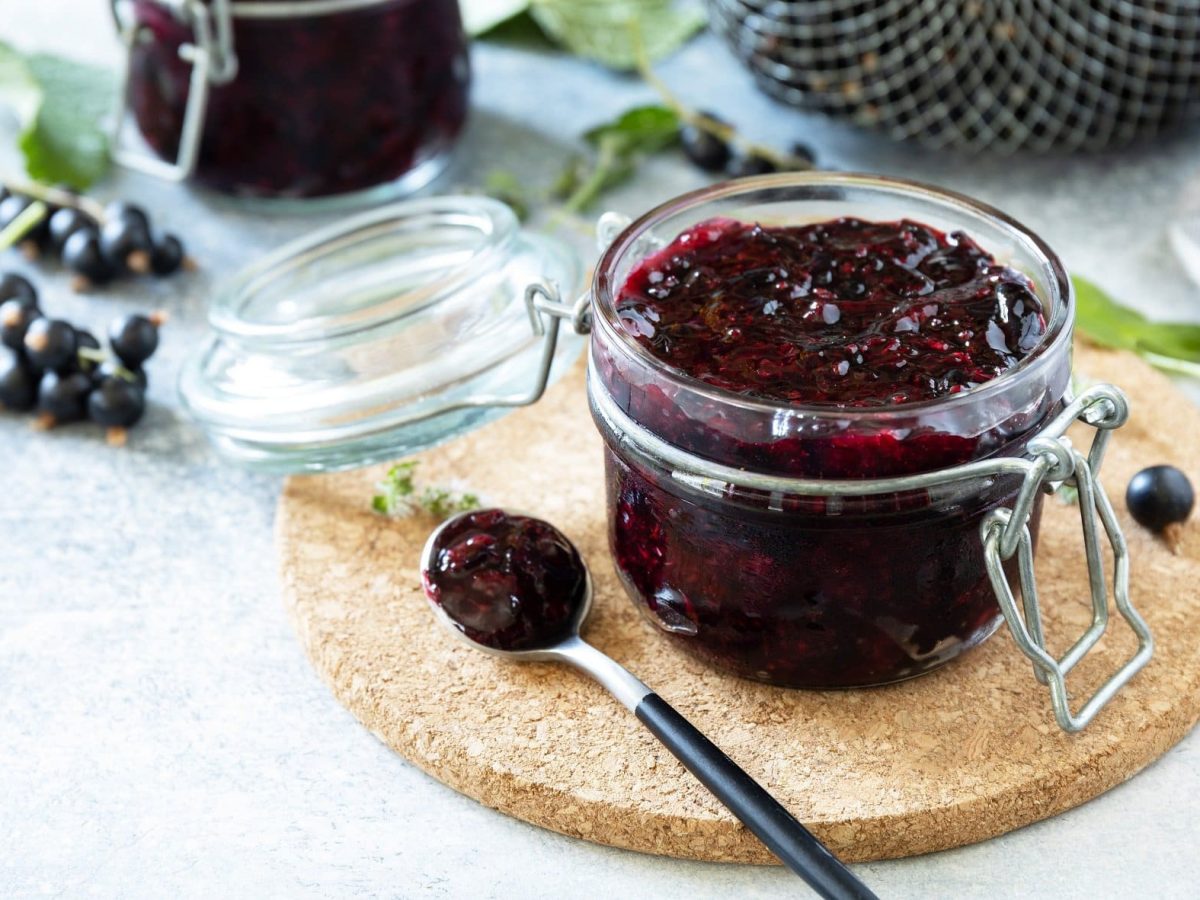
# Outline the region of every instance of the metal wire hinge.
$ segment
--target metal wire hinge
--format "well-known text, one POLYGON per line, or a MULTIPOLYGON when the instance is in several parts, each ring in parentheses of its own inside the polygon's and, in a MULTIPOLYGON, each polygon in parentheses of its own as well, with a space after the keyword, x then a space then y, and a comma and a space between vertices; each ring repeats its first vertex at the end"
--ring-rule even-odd
POLYGON ((980 525, 988 574, 1008 626, 1020 650, 1032 661, 1036 679, 1049 686, 1054 714, 1059 725, 1068 732, 1079 732, 1098 712, 1153 656, 1153 640, 1145 621, 1132 606, 1129 596, 1129 568, 1126 541, 1098 475, 1109 436, 1129 418, 1126 397, 1112 385, 1095 385, 1076 398, 1044 433, 1030 441, 1025 455, 1029 464, 1013 509, 994 509, 980 525), (1077 490, 1092 606, 1092 624, 1063 656, 1057 660, 1047 651, 1033 562, 1033 545, 1028 523, 1038 494, 1056 489, 1065 484, 1077 490), (1094 647, 1106 631, 1109 619, 1108 593, 1101 542, 1101 528, 1112 550, 1114 562, 1112 589, 1115 606, 1138 639, 1138 650, 1073 714, 1065 676, 1094 647), (1062 432, 1077 419, 1096 429, 1090 450, 1085 457, 1062 432), (1016 554, 1021 598, 1019 606, 1002 566, 1016 554))
POLYGON ((196 167, 211 85, 227 84, 236 77, 238 65, 233 43, 230 0, 212 0, 211 7, 200 0, 172 0, 168 5, 192 29, 193 41, 179 46, 179 56, 191 65, 188 92, 175 162, 163 161, 145 152, 125 147, 122 140, 125 125, 129 115, 129 99, 134 47, 139 41, 152 38, 147 29, 137 23, 127 4, 112 0, 112 11, 125 49, 125 58, 120 77, 116 108, 111 119, 110 143, 114 160, 124 167, 172 181, 181 181, 191 176, 196 167))

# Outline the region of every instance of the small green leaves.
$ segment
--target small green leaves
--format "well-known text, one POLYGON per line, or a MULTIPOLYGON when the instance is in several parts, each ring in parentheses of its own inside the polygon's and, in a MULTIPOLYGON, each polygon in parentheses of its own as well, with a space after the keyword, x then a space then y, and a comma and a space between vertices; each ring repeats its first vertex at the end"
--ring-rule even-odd
POLYGON ((1096 285, 1078 276, 1073 276, 1076 301, 1076 327, 1080 333, 1095 343, 1107 347, 1134 351, 1158 368, 1200 378, 1200 325, 1193 323, 1169 322, 1152 322, 1136 310, 1123 306, 1096 285))
POLYGON ((659 105, 647 105, 633 108, 623 113, 614 120, 591 129, 584 134, 584 139, 598 149, 608 145, 615 154, 626 156, 635 154, 648 155, 660 152, 678 141, 681 122, 675 111, 667 107, 659 105))
POLYGON ((585 132, 584 139, 597 150, 594 159, 574 158, 555 182, 552 192, 568 212, 578 213, 587 209, 606 191, 626 181, 633 176, 640 161, 645 157, 662 151, 678 141, 681 122, 676 112, 666 106, 643 106, 628 110, 612 121, 585 132))
POLYGON ((479 498, 473 493, 457 493, 442 487, 427 486, 418 493, 414 477, 419 462, 411 460, 391 466, 382 481, 376 485, 377 493, 372 497, 371 506, 374 511, 384 516, 408 516, 419 509, 439 518, 444 518, 454 513, 479 507, 479 498))
POLYGON ((530 0, 459 0, 465 32, 473 37, 487 33, 499 25, 527 11, 530 5, 530 0))
POLYGON ((53 184, 65 184, 78 189, 86 188, 105 174, 110 166, 108 139, 103 127, 103 118, 111 112, 114 98, 113 80, 107 71, 43 53, 25 57, 7 45, 0 44, 0 102, 15 113, 20 129, 18 145, 24 155, 28 174, 33 180, 53 184))

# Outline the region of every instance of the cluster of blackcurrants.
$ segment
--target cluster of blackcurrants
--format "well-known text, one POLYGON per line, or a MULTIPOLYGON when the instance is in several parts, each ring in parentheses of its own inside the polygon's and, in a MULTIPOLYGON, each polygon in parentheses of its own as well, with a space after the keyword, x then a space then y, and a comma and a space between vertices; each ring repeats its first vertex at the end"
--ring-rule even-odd
POLYGON ((695 120, 684 125, 680 131, 680 142, 685 156, 696 166, 704 171, 719 173, 732 178, 766 174, 778 171, 812 169, 815 164, 815 156, 811 148, 802 143, 793 144, 786 154, 755 146, 740 147, 723 136, 722 132, 736 138, 736 133, 730 124, 712 112, 699 112, 695 120))
MULTIPOLYGON (((54 254, 75 276, 74 286, 78 291, 105 284, 119 276, 130 273, 166 276, 190 265, 181 240, 173 234, 153 232, 146 210, 135 205, 119 201, 108 204, 100 214, 98 205, 93 205, 96 216, 85 210, 83 205, 59 204, 35 198, 0 187, 0 229, 6 229, 35 202, 45 202, 48 212, 10 243, 19 245, 31 260, 54 254)), ((59 197, 70 197, 64 192, 55 192, 59 197)))
POLYGON ((0 406, 11 411, 36 411, 43 428, 87 419, 110 429, 110 440, 123 441, 124 432, 144 415, 147 380, 142 364, 157 350, 160 316, 125 315, 113 321, 107 333, 112 354, 105 354, 94 335, 63 320, 47 318, 41 311, 36 291, 28 280, 12 272, 0 275, 0 397, 0 406))

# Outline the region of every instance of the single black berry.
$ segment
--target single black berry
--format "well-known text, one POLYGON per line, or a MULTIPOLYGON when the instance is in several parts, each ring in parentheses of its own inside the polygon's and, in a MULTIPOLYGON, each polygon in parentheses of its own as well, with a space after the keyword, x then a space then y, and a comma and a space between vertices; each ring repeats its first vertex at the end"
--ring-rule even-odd
POLYGON ((82 230, 89 230, 94 232, 96 228, 94 221, 85 213, 78 209, 71 207, 64 207, 57 210, 48 220, 48 242, 50 247, 60 254, 67 240, 76 232, 82 230))
POLYGON ((106 222, 113 221, 128 220, 133 222, 148 233, 150 229, 150 221, 147 213, 142 207, 122 201, 112 201, 105 206, 103 220, 106 222))
POLYGON ((38 298, 36 290, 31 282, 24 277, 14 272, 5 272, 0 277, 0 302, 16 298, 36 307, 38 298))
POLYGON ((0 202, 0 229, 7 227, 32 204, 28 197, 12 194, 0 202))
POLYGON ((179 269, 184 263, 185 253, 183 245, 179 238, 172 234, 166 234, 161 236, 154 246, 150 262, 152 273, 161 276, 170 275, 179 269))
MULTIPOLYGON (((680 132, 681 146, 686 157, 695 165, 704 171, 715 172, 722 172, 731 159, 732 152, 728 142, 718 135, 695 124, 689 123, 683 126, 680 132)), ((703 117, 721 124, 726 124, 709 113, 701 113, 703 117)))
POLYGON ((89 418, 102 426, 126 428, 135 424, 145 412, 145 398, 143 388, 120 377, 111 377, 103 380, 89 395, 87 406, 89 418))
POLYGON ((26 411, 32 409, 36 402, 38 381, 37 376, 20 353, 6 347, 0 347, 0 406, 13 411, 26 411))
POLYGON ((62 252, 62 262, 74 273, 91 284, 99 285, 108 282, 115 275, 115 271, 101 253, 97 234, 88 228, 72 233, 65 241, 62 252))
POLYGON ((137 368, 153 355, 158 345, 158 325, 155 320, 138 314, 133 314, 116 319, 110 326, 108 334, 110 344, 114 352, 127 367, 137 368))
POLYGON ((96 372, 101 364, 98 358, 101 347, 100 343, 96 337, 86 330, 76 329, 77 347, 76 358, 72 369, 89 376, 96 372))
POLYGON ((748 153, 750 154, 736 156, 728 164, 726 172, 730 177, 743 177, 766 174, 777 171, 777 165, 770 159, 758 153, 748 153))
POLYGON ((119 271, 127 270, 142 273, 149 272, 154 248, 150 232, 143 219, 128 215, 124 217, 106 220, 99 233, 99 246, 101 254, 111 267, 119 271))
POLYGON ((31 323, 25 334, 23 345, 26 356, 32 365, 40 369, 59 370, 69 366, 75 360, 77 348, 77 335, 72 325, 66 321, 43 318, 38 318, 31 323))
POLYGON ((793 159, 805 164, 810 167, 814 166, 816 162, 816 155, 810 146, 804 143, 797 142, 792 144, 789 150, 789 156, 793 159))
POLYGON ((38 387, 37 398, 37 407, 38 411, 49 416, 57 423, 66 423, 78 421, 87 416, 87 399, 94 386, 92 379, 81 372, 62 374, 49 370, 42 377, 38 387))
POLYGON ((101 363, 94 376, 99 382, 108 378, 120 378, 138 386, 144 391, 148 385, 148 380, 144 369, 139 367, 129 367, 118 361, 109 359, 101 363))
POLYGON ((1193 510, 1195 498, 1193 488, 1187 476, 1178 468, 1168 465, 1155 465, 1140 471, 1131 479, 1126 494, 1126 504, 1133 518, 1140 524, 1153 531, 1161 531, 1169 525, 1184 522, 1193 510))
POLYGON ((0 304, 0 343, 14 350, 23 350, 25 335, 30 325, 42 315, 36 304, 20 299, 13 298, 0 304))

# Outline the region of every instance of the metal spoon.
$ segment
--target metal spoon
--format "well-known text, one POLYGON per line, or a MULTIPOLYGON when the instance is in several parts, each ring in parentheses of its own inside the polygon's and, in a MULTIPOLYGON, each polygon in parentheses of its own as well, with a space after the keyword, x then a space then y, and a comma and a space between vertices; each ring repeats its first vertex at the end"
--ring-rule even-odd
POLYGON ((480 511, 472 511, 450 518, 431 534, 422 553, 421 566, 427 594, 436 617, 454 634, 477 650, 511 661, 561 661, 593 677, 630 711, 789 868, 803 878, 820 896, 834 900, 877 900, 876 895, 854 875, 797 820, 785 808, 686 719, 618 663, 580 638, 579 632, 592 606, 592 581, 585 565, 580 561, 584 581, 567 634, 548 639, 544 646, 519 650, 501 650, 471 638, 433 596, 428 575, 435 570, 442 535, 464 517, 480 511))

